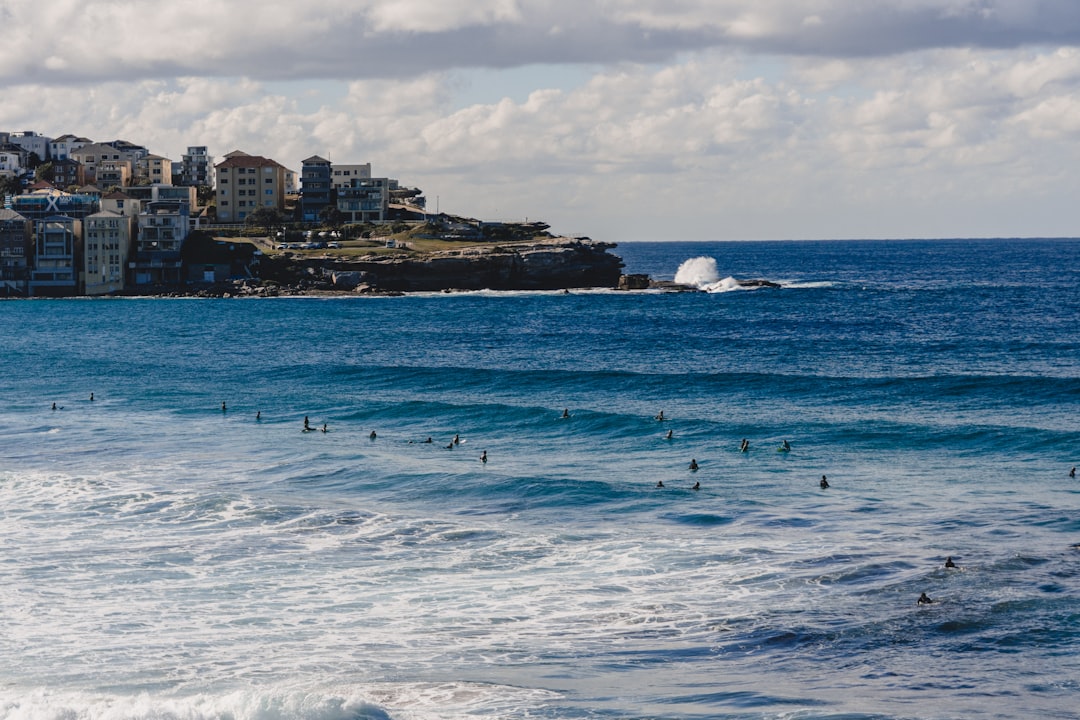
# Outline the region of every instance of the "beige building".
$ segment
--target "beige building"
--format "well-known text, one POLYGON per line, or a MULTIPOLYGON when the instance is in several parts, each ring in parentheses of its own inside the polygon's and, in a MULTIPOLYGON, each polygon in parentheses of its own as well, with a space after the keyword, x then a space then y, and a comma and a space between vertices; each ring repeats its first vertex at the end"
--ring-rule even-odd
POLYGON ((285 206, 286 168, 272 159, 249 155, 240 151, 235 151, 225 156, 224 160, 215 166, 216 177, 217 221, 224 223, 240 223, 245 221, 246 217, 260 207, 270 207, 283 211, 285 206))
POLYGON ((132 216, 124 216, 112 211, 102 211, 86 217, 83 222, 83 269, 84 293, 88 295, 99 295, 122 290, 124 286, 124 273, 136 218, 132 216))
POLYGON ((136 164, 135 178, 146 180, 153 184, 163 184, 168 185, 172 183, 173 161, 162 156, 150 154, 138 160, 136 164))
POLYGON ((132 165, 130 161, 124 160, 108 160, 103 162, 99 162, 96 171, 95 185, 101 189, 116 187, 129 187, 132 183, 132 165))
POLYGON ((138 153, 122 151, 110 145, 102 143, 92 143, 69 151, 69 157, 83 164, 86 181, 102 187, 98 174, 99 168, 106 163, 128 163, 128 173, 130 178, 131 169, 138 158, 138 153))
POLYGON ((133 197, 122 191, 114 191, 114 192, 103 194, 100 199, 101 211, 108 211, 116 214, 133 218, 138 216, 142 208, 142 201, 133 197))

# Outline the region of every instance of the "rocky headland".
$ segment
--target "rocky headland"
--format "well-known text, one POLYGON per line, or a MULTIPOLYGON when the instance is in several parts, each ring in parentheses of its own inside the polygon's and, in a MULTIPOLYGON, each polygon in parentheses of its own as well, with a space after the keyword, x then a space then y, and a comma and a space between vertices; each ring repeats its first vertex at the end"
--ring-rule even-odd
POLYGON ((420 254, 412 253, 372 254, 352 257, 329 255, 318 257, 300 257, 289 254, 262 257, 259 263, 259 282, 246 283, 249 295, 261 288, 270 293, 297 289, 328 292, 375 293, 469 290, 551 290, 618 286, 623 265, 622 259, 608 251, 616 245, 580 238, 552 238, 526 242, 469 246, 420 254))

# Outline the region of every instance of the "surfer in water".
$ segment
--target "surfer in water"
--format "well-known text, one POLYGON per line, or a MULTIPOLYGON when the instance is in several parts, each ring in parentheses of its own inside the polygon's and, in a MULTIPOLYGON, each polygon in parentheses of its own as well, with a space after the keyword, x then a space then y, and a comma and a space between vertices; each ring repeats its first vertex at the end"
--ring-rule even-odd
POLYGON ((369 438, 374 441, 377 437, 377 433, 373 430, 369 433, 369 438))
POLYGON ((660 421, 664 421, 665 419, 664 411, 662 410, 655 416, 655 420, 660 421))
POLYGON ((460 438, 458 434, 454 434, 456 435, 453 437, 452 444, 455 445, 459 445, 461 441, 460 442, 460 438))
POLYGON ((944 564, 944 568, 955 568, 957 567, 950 555, 946 560, 944 564))
POLYGON ((325 422, 321 429, 322 434, 323 433, 327 433, 328 431, 328 426, 325 422))
POLYGON ((485 464, 487 463, 488 459, 486 450, 484 451, 483 451, 480 457, 480 461, 485 464))
POLYGON ((789 452, 791 449, 789 442, 785 439, 782 444, 780 449, 785 452, 789 452))
POLYGON ((665 437, 666 440, 669 440, 673 439, 673 430, 669 429, 666 434, 665 437))
POLYGON ((745 438, 741 440, 740 447, 740 452, 747 453, 749 448, 749 441, 745 438))
POLYGON ((94 394, 95 393, 91 392, 89 397, 89 401, 94 401, 94 394))
POLYGON ((254 418, 258 421, 261 421, 261 411, 257 411, 256 418, 254 418))
POLYGON ((1076 468, 1077 467, 1073 466, 1070 471, 1069 476, 1071 478, 1075 478, 1076 476, 1076 468))
POLYGON ((701 489, 700 488, 700 481, 697 481, 692 487, 691 489, 696 491, 701 489))
POLYGON ((225 401, 222 401, 221 406, 221 410, 223 413, 228 411, 227 410, 227 409, 225 401))
POLYGON ((561 418, 566 419, 570 417, 570 415, 568 409, 569 408, 565 408, 563 412, 561 418))
POLYGON ((830 484, 829 484, 825 475, 822 475, 822 476, 820 483, 819 482, 820 488, 825 489, 830 487, 830 484))
POLYGON ((304 415, 303 426, 303 432, 309 432, 311 429, 309 424, 309 420, 308 416, 304 415))
POLYGON ((656 487, 659 488, 664 488, 665 486, 662 480, 660 481, 658 481, 656 487))
POLYGON ((935 601, 928 596, 924 591, 917 600, 917 604, 920 605, 933 604, 935 601))
POLYGON ((696 471, 700 468, 696 460, 692 458, 690 462, 688 467, 690 471, 696 471))

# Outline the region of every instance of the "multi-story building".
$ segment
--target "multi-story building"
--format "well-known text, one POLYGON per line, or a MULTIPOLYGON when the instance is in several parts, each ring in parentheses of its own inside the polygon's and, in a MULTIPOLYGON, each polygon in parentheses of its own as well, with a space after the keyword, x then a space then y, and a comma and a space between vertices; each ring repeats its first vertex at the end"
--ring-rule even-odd
POLYGON ((355 179, 348 185, 338 189, 336 199, 338 210, 342 212, 347 222, 376 222, 386 220, 389 208, 389 192, 394 182, 387 178, 355 179))
POLYGON ((81 163, 71 158, 65 158, 51 161, 53 172, 53 178, 52 183, 55 187, 63 189, 64 188, 76 187, 86 184, 85 175, 81 163))
POLYGON ((316 155, 302 161, 301 176, 301 220, 310 222, 319 220, 320 214, 326 207, 330 206, 332 198, 331 187, 331 162, 321 157, 316 155))
POLYGON ((123 290, 125 269, 135 218, 123 216, 112 211, 102 211, 88 216, 83 222, 83 294, 88 295, 101 295, 123 290))
MULTIPOLYGON (((125 217, 132 218, 134 223, 141 211, 143 202, 124 191, 113 191, 102 196, 100 200, 100 206, 102 211, 109 211, 125 217)), ((134 228, 131 234, 134 238, 134 228)))
POLYGON ((125 161, 133 165, 140 157, 137 151, 116 149, 112 144, 100 143, 92 143, 70 151, 68 156, 78 161, 84 166, 86 181, 101 185, 98 175, 98 167, 104 163, 125 161))
POLYGON ((21 147, 13 143, 0 141, 0 176, 5 177, 19 177, 25 173, 28 159, 28 153, 21 147))
POLYGON ((332 174, 331 179, 332 189, 336 189, 347 186, 355 179, 371 179, 371 163, 365 163, 363 164, 352 164, 348 165, 336 164, 332 164, 332 174))
POLYGON ((80 137, 69 134, 65 134, 49 142, 48 157, 54 162, 58 160, 65 160, 70 157, 70 153, 92 143, 88 138, 80 137))
POLYGON ((285 181, 286 169, 274 160, 259 156, 254 156, 238 151, 227 154, 223 161, 215 166, 216 175, 217 221, 224 223, 241 223, 250 214, 260 207, 269 207, 284 211, 285 181))
POLYGON ((170 159, 157 155, 149 154, 135 162, 135 177, 157 184, 172 184, 173 163, 170 159))
POLYGON ((24 149, 27 153, 36 155, 39 161, 43 162, 49 159, 49 146, 51 138, 46 137, 39 134, 34 131, 23 131, 14 133, 0 133, 0 140, 3 140, 3 134, 8 136, 6 141, 18 145, 24 149))
POLYGON ((134 165, 140 160, 148 156, 150 152, 146 147, 132 143, 128 141, 119 139, 105 143, 122 153, 124 158, 130 160, 134 165))
POLYGON ((182 157, 181 181, 184 185, 214 187, 214 173, 213 158, 208 153, 207 146, 189 146, 186 153, 182 157))
POLYGON ((0 208, 0 295, 7 297, 16 296, 26 297, 27 293, 28 273, 28 260, 32 247, 32 221, 11 209, 0 208))
POLYGON ((126 187, 132 184, 132 166, 129 160, 107 160, 97 165, 95 185, 101 189, 117 187, 126 187))
POLYGON ((78 293, 79 266, 76 261, 81 237, 81 221, 72 217, 54 215, 34 222, 34 245, 33 262, 29 273, 28 294, 32 296, 72 296, 78 293))
POLYGON ((183 185, 153 184, 134 186, 124 189, 124 194, 129 197, 145 204, 152 201, 172 201, 186 203, 190 209, 194 209, 197 203, 197 187, 183 185))
POLYGON ((189 231, 190 206, 186 203, 173 201, 150 201, 138 215, 138 236, 132 269, 134 284, 179 284, 182 280, 181 249, 189 231))

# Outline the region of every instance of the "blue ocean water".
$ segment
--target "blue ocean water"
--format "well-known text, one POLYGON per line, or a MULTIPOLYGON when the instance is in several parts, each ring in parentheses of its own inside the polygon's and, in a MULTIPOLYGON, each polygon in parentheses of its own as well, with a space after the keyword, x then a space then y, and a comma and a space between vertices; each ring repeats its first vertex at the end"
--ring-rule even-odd
POLYGON ((4 371, 0 381, 0 718, 444 719, 449 718, 1077 718, 1080 710, 1080 481, 1067 474, 1080 459, 1080 240, 632 243, 617 248, 629 271, 694 282, 715 292, 460 293, 371 298, 33 300, 0 303, 4 371), (776 281, 781 288, 739 289, 727 277, 776 281))

